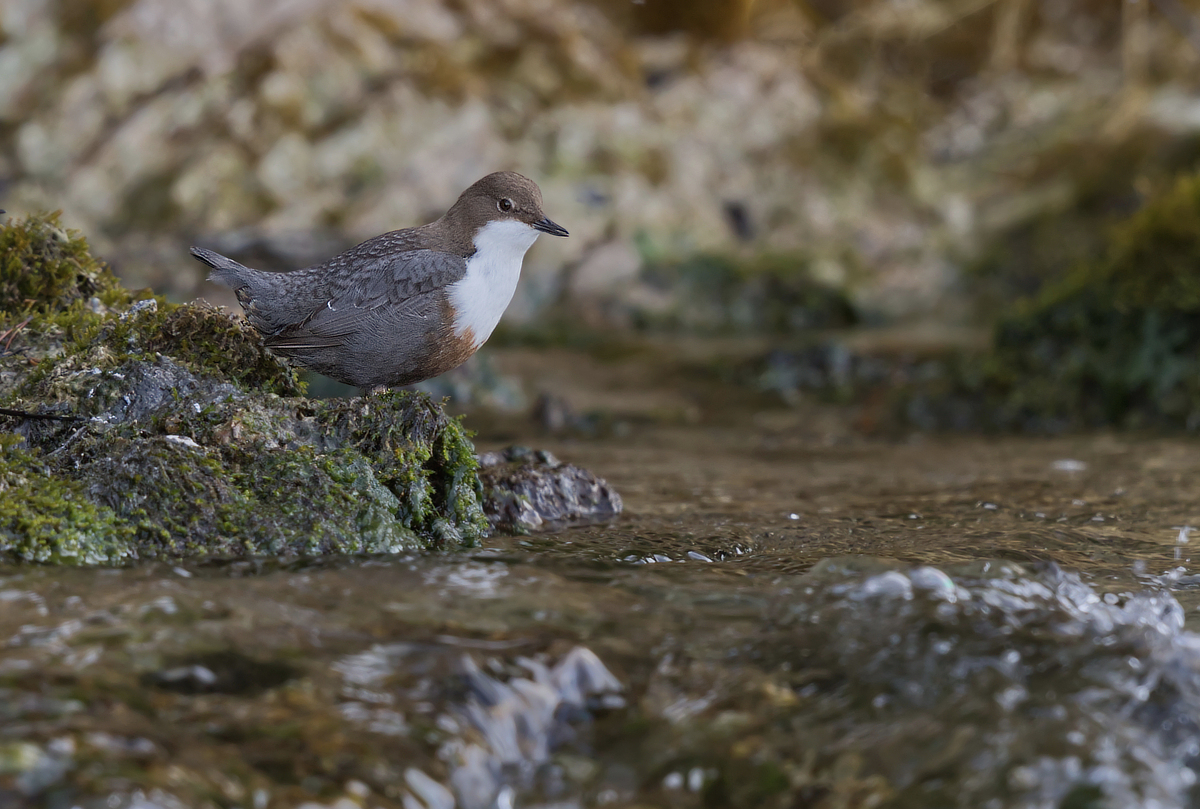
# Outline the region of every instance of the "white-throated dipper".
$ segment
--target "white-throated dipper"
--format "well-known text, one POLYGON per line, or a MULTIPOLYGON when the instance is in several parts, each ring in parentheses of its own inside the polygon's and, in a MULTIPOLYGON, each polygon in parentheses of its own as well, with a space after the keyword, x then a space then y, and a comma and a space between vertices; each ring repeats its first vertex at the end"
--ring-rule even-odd
POLYGON ((514 294, 524 255, 541 233, 567 237, 568 231, 544 216, 540 189, 534 182, 515 172, 496 172, 471 185, 441 218, 423 226, 384 233, 317 265, 286 273, 255 271, 208 249, 193 247, 190 253, 213 269, 208 279, 232 287, 250 323, 263 334, 267 347, 335 380, 367 389, 407 385, 437 376, 462 364, 488 339, 514 294))

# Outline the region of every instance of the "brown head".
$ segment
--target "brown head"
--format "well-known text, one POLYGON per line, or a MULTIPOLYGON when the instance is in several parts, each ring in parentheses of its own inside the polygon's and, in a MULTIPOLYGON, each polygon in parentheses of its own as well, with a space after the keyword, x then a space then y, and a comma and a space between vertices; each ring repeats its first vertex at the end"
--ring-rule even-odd
POLYGON ((522 222, 542 232, 558 236, 568 236, 567 231, 546 217, 542 209, 542 196, 539 188, 532 180, 514 172, 495 172, 484 177, 465 190, 443 218, 443 222, 472 234, 489 222, 508 219, 522 222))

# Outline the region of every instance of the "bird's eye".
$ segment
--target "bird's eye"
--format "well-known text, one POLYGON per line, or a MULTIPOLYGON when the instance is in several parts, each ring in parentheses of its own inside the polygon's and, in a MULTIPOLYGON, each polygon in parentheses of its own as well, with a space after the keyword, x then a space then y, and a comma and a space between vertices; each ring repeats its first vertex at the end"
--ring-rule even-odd
POLYGON ((509 212, 513 209, 514 205, 511 199, 503 198, 497 202, 498 208, 502 212, 509 212))

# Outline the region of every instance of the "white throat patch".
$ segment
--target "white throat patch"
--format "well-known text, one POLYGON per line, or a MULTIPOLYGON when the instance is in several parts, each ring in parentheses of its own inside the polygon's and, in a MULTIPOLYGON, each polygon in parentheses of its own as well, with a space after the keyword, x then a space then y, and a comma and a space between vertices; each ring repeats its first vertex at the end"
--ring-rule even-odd
POLYGON ((518 281, 524 255, 536 240, 539 232, 527 224, 514 220, 497 220, 489 223, 479 230, 474 238, 475 254, 467 260, 467 272, 464 278, 446 287, 450 302, 457 314, 456 335, 461 336, 470 328, 477 348, 489 337, 511 300, 518 281))

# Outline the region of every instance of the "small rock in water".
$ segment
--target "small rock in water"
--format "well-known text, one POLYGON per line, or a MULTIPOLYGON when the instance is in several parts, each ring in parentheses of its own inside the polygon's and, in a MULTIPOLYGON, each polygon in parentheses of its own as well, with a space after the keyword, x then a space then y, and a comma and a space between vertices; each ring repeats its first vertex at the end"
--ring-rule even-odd
MULTIPOLYGON (((572 721, 594 711, 625 707, 622 683, 591 650, 578 645, 553 666, 524 657, 517 662, 532 675, 499 680, 482 670, 470 656, 463 656, 459 667, 468 695, 460 710, 460 724, 473 729, 472 741, 450 739, 443 749, 451 767, 450 781, 462 809, 494 809, 501 806, 512 806, 512 788, 503 781, 514 773, 545 764, 551 758, 556 741, 565 737, 572 721)), ((417 788, 410 779, 409 787, 417 788)))
POLYGON ((606 521, 619 515, 623 506, 620 496, 606 481, 583 469, 560 461, 548 452, 520 447, 511 447, 501 451, 482 453, 479 458, 479 475, 484 491, 484 510, 493 531, 523 533, 606 521))

